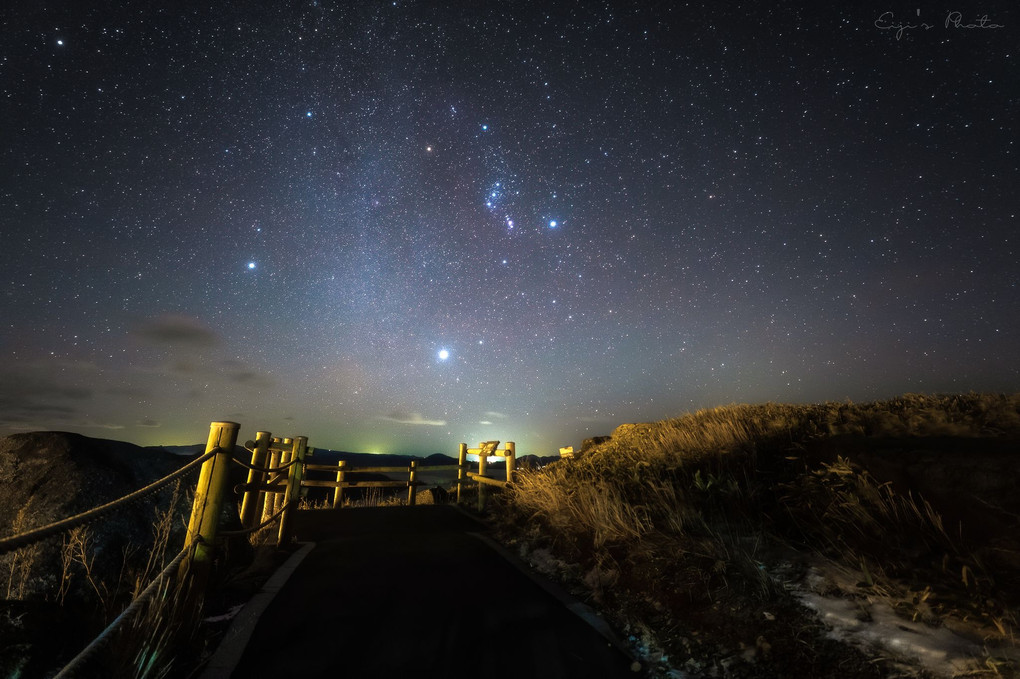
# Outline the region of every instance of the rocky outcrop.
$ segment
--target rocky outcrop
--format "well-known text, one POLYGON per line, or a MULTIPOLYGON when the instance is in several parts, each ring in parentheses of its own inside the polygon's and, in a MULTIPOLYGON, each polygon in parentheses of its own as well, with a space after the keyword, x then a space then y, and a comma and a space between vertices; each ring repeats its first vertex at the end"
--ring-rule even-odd
POLYGON ((429 504, 447 504, 450 500, 450 492, 439 486, 434 487, 417 491, 415 498, 416 504, 422 505, 429 504))
POLYGON ((579 457, 584 455, 597 446, 608 441, 613 437, 609 436, 596 436, 594 437, 586 438, 582 443, 579 453, 576 455, 579 457))

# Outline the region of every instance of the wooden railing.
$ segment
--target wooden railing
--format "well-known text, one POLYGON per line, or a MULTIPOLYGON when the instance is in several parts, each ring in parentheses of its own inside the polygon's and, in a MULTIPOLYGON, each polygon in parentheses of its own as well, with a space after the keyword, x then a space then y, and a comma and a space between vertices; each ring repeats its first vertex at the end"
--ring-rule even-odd
POLYGON ((407 506, 415 506, 418 486, 428 485, 418 479, 418 474, 446 471, 456 471, 456 500, 461 503, 463 487, 475 482, 478 486, 478 509, 483 511, 486 501, 486 486, 504 487, 513 480, 516 469, 515 442, 507 442, 504 450, 497 450, 498 440, 480 443, 478 448, 469 449, 465 443, 460 444, 457 464, 419 466, 417 461, 412 459, 407 466, 372 466, 352 467, 343 459, 335 465, 304 463, 305 471, 332 472, 336 474, 335 480, 322 480, 302 479, 302 487, 333 488, 332 509, 343 507, 345 489, 364 488, 407 488, 407 506), (501 480, 486 476, 489 456, 503 456, 506 460, 506 480, 501 480), (407 480, 354 480, 348 475, 358 473, 407 474, 407 480), (473 467, 466 462, 469 455, 478 455, 478 472, 469 471, 473 467))
POLYGON ((351 467, 343 460, 334 465, 308 464, 305 458, 314 451, 307 446, 307 437, 273 438, 270 432, 261 431, 244 447, 251 452, 250 462, 235 459, 234 454, 240 424, 232 422, 211 422, 205 453, 173 473, 121 498, 83 513, 25 533, 0 539, 0 556, 102 518, 140 498, 150 495, 201 466, 183 548, 108 627, 55 676, 63 678, 73 676, 119 626, 132 618, 146 600, 174 585, 186 589, 187 606, 200 607, 210 575, 218 539, 253 533, 278 520, 277 546, 287 546, 293 538, 293 518, 303 487, 334 487, 332 507, 342 507, 345 488, 407 488, 407 506, 416 505, 416 488, 424 484, 417 477, 422 472, 456 471, 457 503, 461 502, 463 489, 470 484, 478 485, 478 510, 484 510, 487 487, 503 487, 513 482, 516 466, 515 443, 507 442, 504 450, 497 450, 498 441, 483 442, 475 449, 460 443, 457 465, 419 466, 415 459, 406 466, 351 467), (235 492, 243 492, 240 514, 241 531, 219 531, 220 518, 230 483, 230 467, 232 462, 248 468, 247 482, 234 487, 235 492), (348 473, 407 473, 407 480, 368 481, 350 480, 348 473), (489 456, 500 456, 506 459, 505 481, 486 476, 489 456), (337 475, 334 481, 307 480, 303 477, 306 470, 331 471, 337 475), (478 472, 472 471, 466 459, 470 455, 478 455, 478 472))
MULTIPOLYGON (((478 484, 478 493, 477 504, 479 512, 484 510, 487 498, 487 487, 492 486, 503 488, 514 482, 516 471, 516 448, 514 442, 508 441, 504 450, 498 450, 499 440, 479 443, 479 448, 469 449, 466 444, 461 443, 458 458, 460 467, 465 470, 467 455, 478 455, 478 472, 466 472, 467 478, 478 484), (488 460, 492 456, 505 457, 505 480, 495 479, 487 476, 488 460)), ((460 498, 461 488, 467 481, 459 476, 457 481, 458 487, 458 502, 460 498)))

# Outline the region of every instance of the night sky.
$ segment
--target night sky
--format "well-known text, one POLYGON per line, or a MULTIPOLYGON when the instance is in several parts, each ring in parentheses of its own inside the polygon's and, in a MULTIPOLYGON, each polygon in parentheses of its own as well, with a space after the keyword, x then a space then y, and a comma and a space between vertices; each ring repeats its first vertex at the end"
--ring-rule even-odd
POLYGON ((520 453, 550 454, 626 422, 647 421, 732 402, 873 400, 910 392, 1016 391, 1020 386, 1018 277, 1020 12, 1010 3, 762 3, 738 10, 727 3, 480 3, 443 10, 427 2, 306 2, 222 3, 184 10, 171 3, 19 3, 0 14, 0 434, 60 429, 149 445, 203 442, 211 420, 238 420, 243 441, 261 428, 277 435, 308 435, 312 446, 367 452, 454 454, 460 441, 515 440, 520 453))

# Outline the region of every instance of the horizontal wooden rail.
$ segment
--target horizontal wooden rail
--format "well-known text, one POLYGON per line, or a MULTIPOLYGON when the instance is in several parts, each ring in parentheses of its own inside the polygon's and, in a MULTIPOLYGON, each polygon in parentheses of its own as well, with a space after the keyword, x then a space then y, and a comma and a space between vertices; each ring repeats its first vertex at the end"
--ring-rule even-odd
POLYGON ((502 487, 508 486, 508 481, 491 478, 474 472, 468 472, 468 477, 480 483, 502 487))
POLYGON ((460 444, 458 464, 419 466, 418 460, 411 460, 408 465, 355 467, 348 466, 348 461, 342 459, 335 464, 305 463, 303 469, 308 472, 330 472, 336 475, 336 480, 314 480, 302 478, 301 483, 303 487, 334 488, 332 507, 336 509, 342 507, 344 488, 408 488, 407 506, 416 505, 416 488, 427 484, 417 480, 418 475, 439 472, 457 472, 457 502, 461 502, 463 486, 473 483, 478 484, 480 512, 485 506, 485 486, 504 488, 512 482, 516 469, 516 451, 514 442, 507 442, 505 450, 497 450, 498 440, 481 443, 478 448, 467 448, 467 444, 460 444), (506 481, 486 476, 488 457, 505 457, 506 481), (364 473, 407 474, 407 480, 363 481, 350 480, 350 476, 364 473), (478 455, 478 472, 468 471, 474 466, 467 463, 467 455, 478 455))
POLYGON ((233 487, 235 492, 246 492, 250 491, 270 493, 282 493, 286 491, 287 484, 285 478, 278 483, 269 484, 265 483, 260 484, 250 483, 239 484, 233 487))
MULTIPOLYGON (((502 457, 507 457, 511 455, 507 450, 494 449, 490 451, 487 455, 487 457, 497 456, 502 457)), ((466 452, 467 455, 472 455, 479 456, 482 452, 482 448, 469 448, 466 452)))
MULTIPOLYGON (((336 472, 343 471, 349 473, 374 472, 382 472, 387 471, 391 473, 398 472, 405 472, 409 471, 410 466, 390 467, 351 467, 335 465, 311 464, 306 464, 304 469, 315 471, 336 472)), ((462 468, 460 465, 448 465, 420 466, 416 468, 419 473, 426 473, 440 471, 456 471, 462 468)), ((472 467, 466 464, 463 468, 468 469, 472 467)))
POLYGON ((410 466, 377 466, 375 467, 367 467, 347 468, 346 471, 360 473, 388 473, 407 472, 410 470, 410 466))
POLYGON ((306 479, 302 481, 302 485, 308 487, 345 488, 372 487, 382 487, 405 488, 410 485, 417 486, 426 485, 424 482, 416 481, 412 483, 408 481, 342 481, 342 482, 322 480, 310 480, 306 479))
POLYGON ((306 470, 315 471, 329 471, 336 472, 342 469, 339 465, 335 465, 315 464, 309 463, 305 465, 306 470))

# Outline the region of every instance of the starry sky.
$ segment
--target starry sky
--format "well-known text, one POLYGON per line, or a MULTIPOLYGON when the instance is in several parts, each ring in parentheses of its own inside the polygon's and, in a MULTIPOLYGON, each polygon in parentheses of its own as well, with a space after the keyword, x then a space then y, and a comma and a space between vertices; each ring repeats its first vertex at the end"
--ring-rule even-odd
POLYGON ((493 2, 437 7, 435 3, 310 1, 208 4, 40 2, 0 13, 0 434, 59 429, 150 445, 203 442, 211 420, 238 420, 243 441, 261 428, 279 435, 307 435, 312 446, 365 452, 454 454, 460 441, 515 440, 520 453, 550 454, 626 422, 647 421, 732 402, 870 400, 911 392, 1017 391, 1020 386, 1018 275, 1020 13, 1013 2, 929 3, 746 3, 493 2))

